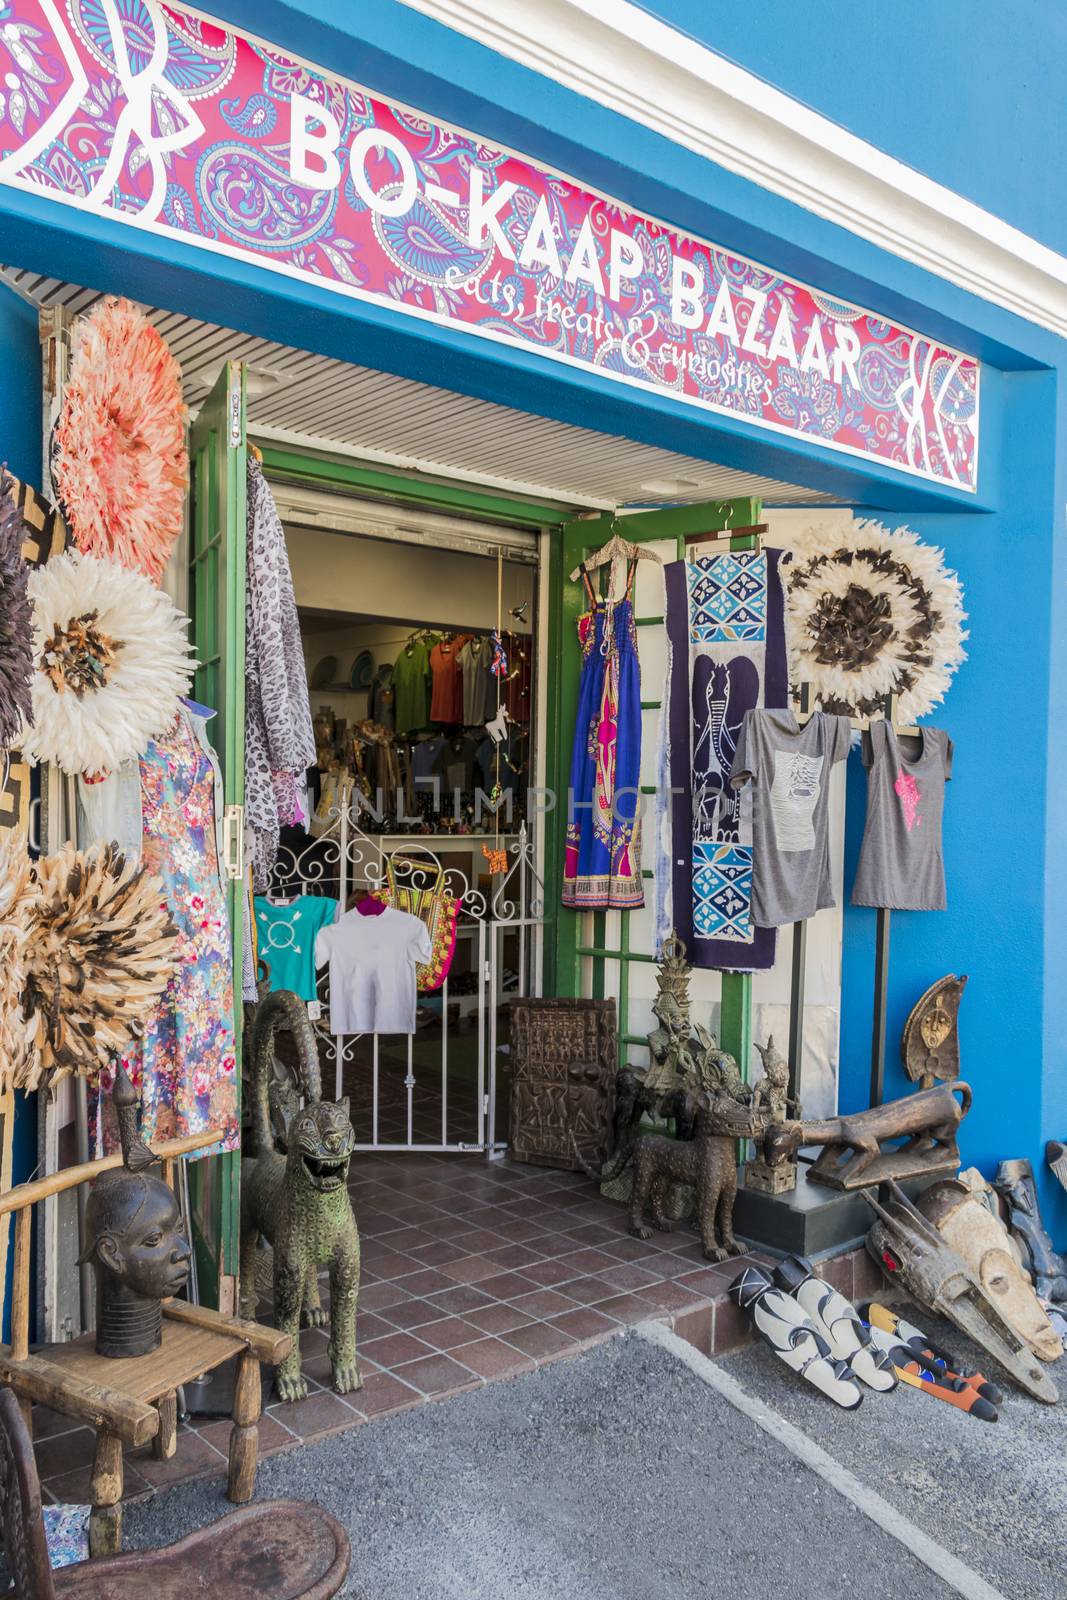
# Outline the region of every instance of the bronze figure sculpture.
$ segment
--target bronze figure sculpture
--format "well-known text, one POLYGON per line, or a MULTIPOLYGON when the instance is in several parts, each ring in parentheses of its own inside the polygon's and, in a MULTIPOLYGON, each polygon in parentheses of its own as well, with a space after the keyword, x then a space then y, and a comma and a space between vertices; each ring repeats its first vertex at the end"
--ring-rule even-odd
POLYGON ((969 1084, 960 1081, 915 1093, 864 1112, 817 1121, 791 1121, 769 1125, 763 1137, 763 1157, 773 1168, 807 1145, 824 1146, 823 1153, 808 1171, 810 1180, 839 1190, 865 1188, 882 1182, 959 1169, 959 1155, 956 1137, 959 1124, 973 1100, 969 1084), (885 1150, 881 1146, 898 1138, 907 1140, 901 1148, 885 1150))
POLYGON ((693 1111, 687 1095, 694 1089, 703 1089, 728 1104, 733 1117, 751 1096, 732 1054, 720 1048, 714 1035, 698 1024, 693 1037, 690 1030, 689 969, 683 941, 674 933, 662 942, 657 972, 657 994, 652 1007, 657 1024, 647 1037, 650 1064, 644 1070, 625 1065, 616 1073, 612 1160, 604 1171, 605 1180, 621 1172, 631 1157, 645 1114, 657 1120, 675 1119, 681 1139, 692 1137, 693 1111))
POLYGON ((1032 1279, 1037 1293, 1042 1299, 1060 1305, 1067 1304, 1067 1259, 1055 1249, 1051 1238, 1044 1226, 1039 1209, 1034 1174, 1029 1161, 1025 1159, 1001 1161, 993 1186, 1009 1208, 1009 1228, 1022 1249, 1024 1264, 1032 1279))
MULTIPOLYGON (((753 1137, 761 1139, 768 1126, 786 1122, 791 1109, 798 1120, 803 1116, 800 1101, 789 1095, 789 1063, 775 1047, 773 1036, 769 1036, 765 1047, 755 1043, 755 1048, 761 1057, 764 1071, 753 1092, 753 1137)), ((795 1189, 797 1180, 797 1165, 795 1160, 785 1160, 771 1166, 762 1152, 745 1163, 745 1185, 747 1189, 773 1194, 787 1193, 795 1189)))
POLYGON ((959 1077, 960 1067, 958 1015, 967 977, 948 974, 928 988, 913 1007, 904 1027, 901 1042, 902 1061, 908 1076, 925 1087, 932 1087, 935 1081, 952 1081, 959 1077))
POLYGON ((162 1300, 179 1295, 188 1281, 191 1250, 180 1230, 180 1213, 173 1191, 161 1178, 148 1175, 146 1169, 156 1158, 140 1138, 137 1125, 137 1093, 120 1061, 117 1069, 112 1097, 118 1123, 124 1165, 97 1178, 90 1187, 85 1216, 85 1246, 78 1264, 93 1263, 97 1285, 97 1319, 96 1352, 117 1359, 148 1355, 162 1343, 162 1300))
POLYGON ((278 1328, 292 1336, 292 1349, 277 1371, 276 1389, 283 1402, 305 1398, 308 1388, 301 1371, 300 1326, 330 1325, 329 1352, 334 1390, 343 1395, 362 1386, 356 1359, 356 1312, 360 1272, 360 1239, 347 1187, 348 1169, 355 1142, 347 1101, 323 1102, 316 1040, 304 1004, 290 991, 275 991, 259 1004, 253 1035, 252 1085, 253 1154, 242 1162, 241 1227, 241 1313, 254 1317, 256 1301, 255 1259, 260 1235, 272 1244, 275 1315, 278 1328), (305 1103, 287 1127, 287 1155, 276 1152, 270 1118, 269 1086, 274 1074, 274 1035, 283 1025, 290 1030, 298 1046, 305 1103), (330 1308, 328 1316, 320 1303, 318 1269, 329 1268, 330 1308))
POLYGON ((630 1233, 641 1239, 651 1238, 652 1229, 644 1220, 645 1207, 650 1205, 656 1229, 669 1232, 674 1225, 665 1205, 671 1184, 686 1184, 694 1191, 698 1224, 705 1258, 716 1263, 743 1252, 733 1237, 732 1218, 737 1189, 737 1174, 732 1138, 715 1131, 710 1094, 702 1090, 695 1093, 695 1128, 691 1139, 673 1139, 657 1134, 642 1135, 633 1147, 634 1178, 630 1204, 630 1233))

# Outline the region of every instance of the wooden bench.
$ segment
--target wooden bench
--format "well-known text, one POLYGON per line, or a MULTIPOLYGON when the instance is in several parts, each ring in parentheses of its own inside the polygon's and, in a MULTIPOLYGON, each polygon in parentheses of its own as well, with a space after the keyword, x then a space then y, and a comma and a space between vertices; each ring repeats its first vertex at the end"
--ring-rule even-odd
POLYGON ((238 1511, 168 1547, 102 1558, 51 1571, 38 1480, 30 1439, 13 1392, 0 1389, 0 1521, 6 1558, 14 1584, 15 1600, 169 1600, 186 1600, 212 1590, 229 1600, 329 1600, 343 1585, 351 1562, 347 1533, 333 1517, 315 1505, 290 1501, 269 1501, 238 1511))
MULTIPOLYGON (((177 1447, 177 1389, 235 1358, 236 1369, 227 1492, 232 1502, 242 1504, 252 1498, 258 1454, 258 1422, 262 1407, 260 1361, 278 1364, 291 1351, 291 1337, 272 1328, 176 1300, 163 1302, 162 1347, 143 1357, 116 1359, 98 1356, 91 1332, 69 1343, 54 1344, 29 1353, 30 1257, 33 1205, 56 1193, 75 1188, 123 1164, 119 1154, 82 1164, 0 1194, 0 1219, 15 1214, 11 1346, 0 1348, 0 1383, 9 1385, 18 1401, 28 1435, 32 1432, 32 1402, 40 1403, 96 1429, 97 1439, 91 1480, 90 1555, 114 1555, 121 1547, 123 1448, 151 1444, 158 1459, 170 1459, 177 1447)), ((220 1135, 214 1130, 163 1144, 155 1151, 173 1188, 181 1156, 218 1142, 220 1135)))

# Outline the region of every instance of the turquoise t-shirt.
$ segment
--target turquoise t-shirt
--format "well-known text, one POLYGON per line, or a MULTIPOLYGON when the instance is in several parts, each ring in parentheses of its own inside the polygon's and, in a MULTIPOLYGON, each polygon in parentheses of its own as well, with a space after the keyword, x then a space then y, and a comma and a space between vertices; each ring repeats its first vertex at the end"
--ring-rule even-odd
POLYGON ((338 907, 337 900, 323 896, 302 895, 286 903, 274 903, 265 897, 255 896, 255 912, 258 936, 258 956, 270 967, 270 990, 275 991, 284 989, 294 992, 304 1001, 311 1002, 317 998, 315 957, 316 937, 320 930, 334 921, 338 907))

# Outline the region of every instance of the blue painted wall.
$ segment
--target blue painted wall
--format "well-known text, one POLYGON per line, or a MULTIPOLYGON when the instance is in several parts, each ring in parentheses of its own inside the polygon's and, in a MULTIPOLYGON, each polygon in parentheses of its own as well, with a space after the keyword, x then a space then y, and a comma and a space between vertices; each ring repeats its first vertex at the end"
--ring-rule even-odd
POLYGON ((695 0, 650 0, 643 7, 880 148, 1062 252, 1067 252, 1067 212, 1063 174, 1067 167, 1067 9, 1055 0, 978 0, 893 0, 892 4, 856 4, 854 0, 771 0, 754 7, 695 0))
MULTIPOLYGON (((955 743, 953 777, 946 794, 944 841, 949 910, 944 913, 896 913, 892 916, 886 1099, 910 1088, 899 1059, 899 1040, 909 1008, 929 984, 949 971, 970 977, 960 1013, 962 1074, 976 1094, 960 1140, 964 1158, 991 1175, 1000 1159, 1026 1154, 1040 1173, 1043 1138, 1067 1135, 1067 1014, 1064 1001, 1064 839, 1062 735, 1049 742, 1064 679, 1051 670, 1065 623, 1062 573, 1062 460, 1057 463, 1058 378, 1048 371, 999 378, 1011 423, 1000 443, 1007 501, 1001 514, 974 520, 950 515, 885 517, 890 526, 903 521, 940 546, 962 579, 969 622, 968 656, 933 722, 949 731, 955 743)), ((841 1103, 846 1111, 868 1105, 876 913, 849 906, 845 917, 841 1103)), ((857 754, 849 762, 845 883, 853 881, 863 825, 866 781, 857 754)), ((1047 1217, 1067 1237, 1067 1196, 1041 1173, 1047 1217)))

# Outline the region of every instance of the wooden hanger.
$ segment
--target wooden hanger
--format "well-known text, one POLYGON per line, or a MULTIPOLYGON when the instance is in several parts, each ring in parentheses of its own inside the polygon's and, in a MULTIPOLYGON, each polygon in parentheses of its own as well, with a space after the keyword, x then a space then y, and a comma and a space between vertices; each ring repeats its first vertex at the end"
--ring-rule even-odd
POLYGON ((751 537, 755 539, 754 551, 761 550, 761 537, 768 532, 768 524, 759 523, 714 532, 690 534, 685 537, 684 543, 687 549, 695 545, 723 544, 728 546, 735 539, 742 537, 751 537))
POLYGON ((262 467, 263 462, 263 455, 261 450, 256 444, 249 440, 248 443, 248 449, 251 454, 262 467))
MULTIPOLYGON (((852 728, 861 731, 868 730, 879 721, 885 721, 898 736, 921 737, 923 730, 917 725, 901 725, 896 722, 898 696, 894 694, 885 697, 885 709, 883 717, 851 718, 852 728)), ((799 727, 805 725, 817 709, 822 709, 814 705, 811 694, 811 685, 805 682, 801 687, 799 705, 795 712, 795 719, 799 727)))

